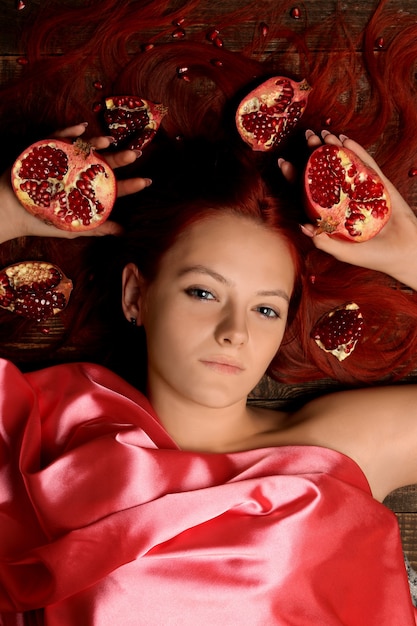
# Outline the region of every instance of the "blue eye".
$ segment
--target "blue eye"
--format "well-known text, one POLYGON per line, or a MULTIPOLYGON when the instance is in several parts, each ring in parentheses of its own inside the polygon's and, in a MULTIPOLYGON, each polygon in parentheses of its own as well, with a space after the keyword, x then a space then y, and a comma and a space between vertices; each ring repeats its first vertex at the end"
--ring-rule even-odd
POLYGON ((276 318, 280 318, 280 317, 279 313, 270 307, 262 306, 256 309, 262 316, 268 318, 272 319, 276 318))
POLYGON ((196 299, 203 300, 215 300, 215 296, 209 291, 205 289, 196 287, 191 288, 187 289, 184 291, 190 296, 196 299))

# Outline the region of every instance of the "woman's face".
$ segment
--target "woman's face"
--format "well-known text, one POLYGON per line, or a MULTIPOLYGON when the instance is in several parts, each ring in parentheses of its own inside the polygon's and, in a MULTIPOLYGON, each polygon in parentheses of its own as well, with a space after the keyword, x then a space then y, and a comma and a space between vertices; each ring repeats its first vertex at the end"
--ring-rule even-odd
POLYGON ((251 220, 227 213, 193 224, 163 257, 157 279, 143 289, 138 301, 139 309, 138 321, 145 327, 148 350, 148 386, 151 401, 161 393, 170 394, 173 400, 217 408, 229 406, 242 401, 259 381, 280 346, 286 323, 289 303, 294 281, 294 267, 288 247, 282 238, 251 220))

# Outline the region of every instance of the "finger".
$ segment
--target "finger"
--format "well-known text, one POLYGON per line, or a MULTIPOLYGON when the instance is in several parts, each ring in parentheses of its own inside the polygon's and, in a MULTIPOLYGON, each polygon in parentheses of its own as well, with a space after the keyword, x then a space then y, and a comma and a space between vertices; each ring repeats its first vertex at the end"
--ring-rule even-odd
POLYGON ((322 141, 320 137, 313 131, 309 129, 305 132, 306 141, 307 139, 307 144, 309 148, 314 149, 318 147, 322 144, 322 141))
POLYGON ((79 136, 83 134, 88 126, 88 122, 83 122, 60 130, 53 133, 52 137, 59 138, 74 138, 79 136))
POLYGON ((141 191, 152 184, 151 179, 147 178, 142 178, 138 177, 124 180, 117 181, 117 193, 118 197, 120 197, 133 194, 141 191))
POLYGON ((277 162, 280 169, 285 179, 290 183, 295 183, 297 179, 297 171, 293 164, 288 161, 284 160, 283 158, 279 158, 277 162))
POLYGON ((138 158, 142 155, 141 151, 131 150, 123 150, 118 152, 103 154, 102 156, 110 166, 114 169, 125 166, 131 164, 138 158))

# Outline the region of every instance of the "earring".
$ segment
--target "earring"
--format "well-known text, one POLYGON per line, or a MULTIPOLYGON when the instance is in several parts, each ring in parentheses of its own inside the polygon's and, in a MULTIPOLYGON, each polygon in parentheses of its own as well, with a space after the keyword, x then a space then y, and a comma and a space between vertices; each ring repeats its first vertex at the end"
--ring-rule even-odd
POLYGON ((130 320, 130 322, 132 326, 136 326, 137 322, 136 318, 135 317, 131 317, 130 320))

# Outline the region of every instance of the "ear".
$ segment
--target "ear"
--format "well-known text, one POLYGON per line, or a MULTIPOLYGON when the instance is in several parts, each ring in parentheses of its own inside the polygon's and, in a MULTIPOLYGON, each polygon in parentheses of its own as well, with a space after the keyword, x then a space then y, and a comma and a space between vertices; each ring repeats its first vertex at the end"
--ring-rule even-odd
POLYGON ((142 307, 141 305, 143 300, 145 284, 145 280, 134 263, 130 263, 124 267, 122 275, 122 308, 126 319, 130 322, 134 319, 136 323, 139 327, 142 323, 142 307))

